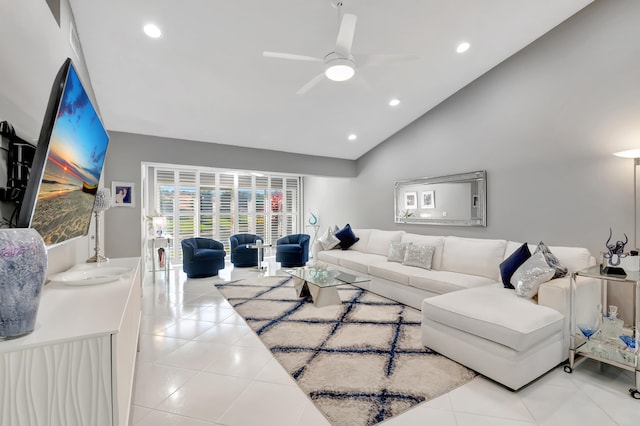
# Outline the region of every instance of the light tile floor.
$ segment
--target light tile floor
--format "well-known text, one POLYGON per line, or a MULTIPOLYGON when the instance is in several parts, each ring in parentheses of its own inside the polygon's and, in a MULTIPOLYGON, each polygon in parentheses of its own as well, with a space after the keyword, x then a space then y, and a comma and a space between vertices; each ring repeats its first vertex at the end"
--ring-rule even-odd
MULTIPOLYGON (((211 425, 248 426, 317 426, 329 424, 241 318, 212 284, 212 279, 188 279, 178 265, 170 274, 168 283, 160 272, 154 284, 149 273, 143 285, 143 313, 130 420, 131 426, 198 426, 211 425)), ((567 375, 560 366, 516 393, 481 376, 448 393, 384 422, 388 426, 411 425, 463 426, 570 425, 591 426, 640 425, 640 401, 629 397, 628 389, 634 385, 633 373, 588 360, 567 375)), ((261 275, 256 270, 228 267, 220 273, 220 278, 227 280, 261 275)), ((268 262, 270 270, 275 271, 276 266, 272 258, 268 262)))

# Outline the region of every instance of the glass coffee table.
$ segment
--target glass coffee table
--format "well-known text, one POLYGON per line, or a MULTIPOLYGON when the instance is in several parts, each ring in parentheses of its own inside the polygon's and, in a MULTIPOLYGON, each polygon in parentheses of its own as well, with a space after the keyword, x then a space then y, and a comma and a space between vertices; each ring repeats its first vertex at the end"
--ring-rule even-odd
POLYGON ((347 273, 332 268, 320 269, 309 267, 303 267, 283 270, 294 278, 294 285, 298 297, 303 297, 313 302, 314 306, 321 307, 331 305, 342 304, 337 289, 338 285, 351 284, 370 281, 368 278, 347 273))

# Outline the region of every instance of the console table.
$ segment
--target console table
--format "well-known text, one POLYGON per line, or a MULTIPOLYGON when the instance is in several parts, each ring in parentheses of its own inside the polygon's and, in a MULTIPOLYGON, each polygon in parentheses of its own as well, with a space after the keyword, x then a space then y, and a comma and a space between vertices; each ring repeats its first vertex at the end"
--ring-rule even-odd
POLYGON ((131 270, 115 282, 88 286, 72 286, 61 283, 49 283, 43 288, 35 329, 31 334, 11 340, 0 341, 0 425, 61 425, 124 426, 128 424, 141 312, 140 258, 136 258, 110 259, 109 264, 76 265, 76 269, 96 267, 103 265, 123 267, 131 270))

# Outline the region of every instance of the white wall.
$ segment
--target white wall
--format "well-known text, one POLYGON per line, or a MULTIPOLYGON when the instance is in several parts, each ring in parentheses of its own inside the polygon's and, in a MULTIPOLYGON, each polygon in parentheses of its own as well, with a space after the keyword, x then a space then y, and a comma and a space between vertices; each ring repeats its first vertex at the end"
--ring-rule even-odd
MULTIPOLYGON (((7 121, 11 123, 20 137, 35 144, 38 138, 54 77, 67 57, 71 57, 89 94, 93 99, 93 94, 86 66, 83 59, 76 56, 69 43, 70 28, 72 17, 68 0, 54 1, 60 6, 60 27, 44 0, 23 0, 17 1, 1 0, 0 8, 0 121, 7 121)), ((84 237, 60 246, 49 249, 49 267, 48 274, 61 271, 89 257, 90 237, 84 237)), ((2 151, 0 162, 6 162, 6 152, 2 151)), ((2 212, 6 213, 7 207, 3 206, 2 212)), ((6 175, 1 181, 6 182, 6 175)), ((3 167, 2 173, 7 173, 3 167)))
POLYGON ((549 245, 585 246, 595 254, 603 249, 611 225, 618 240, 626 233, 633 241, 633 161, 613 157, 613 152, 640 146, 640 46, 640 2, 632 0, 596 2, 459 92, 358 160, 358 177, 349 180, 312 177, 305 180, 306 206, 318 213, 322 227, 350 222, 352 226, 404 230, 417 233, 508 239, 536 243, 542 239, 549 245), (414 225, 393 224, 393 187, 396 180, 484 170, 488 172, 488 226, 484 228, 414 225))

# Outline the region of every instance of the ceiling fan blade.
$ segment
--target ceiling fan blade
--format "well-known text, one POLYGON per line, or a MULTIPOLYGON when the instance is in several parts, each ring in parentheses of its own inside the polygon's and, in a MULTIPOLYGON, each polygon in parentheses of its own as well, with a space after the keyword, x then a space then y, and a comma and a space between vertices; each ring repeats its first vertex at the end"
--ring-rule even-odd
POLYGON ((319 58, 302 55, 286 53, 272 52, 268 51, 264 51, 263 54, 264 57, 293 60, 304 61, 322 62, 324 59, 319 58))
POLYGON ((354 37, 357 18, 356 15, 350 14, 344 14, 341 23, 337 39, 336 46, 336 52, 348 59, 351 54, 351 50, 354 37))
POLYGON ((354 59, 359 67, 372 66, 378 66, 396 62, 402 62, 415 60, 419 59, 419 56, 411 54, 373 54, 369 55, 354 55, 354 59))
POLYGON ((299 96, 300 95, 304 94, 316 85, 325 78, 325 76, 324 72, 320 74, 319 74, 312 79, 296 92, 299 96))

